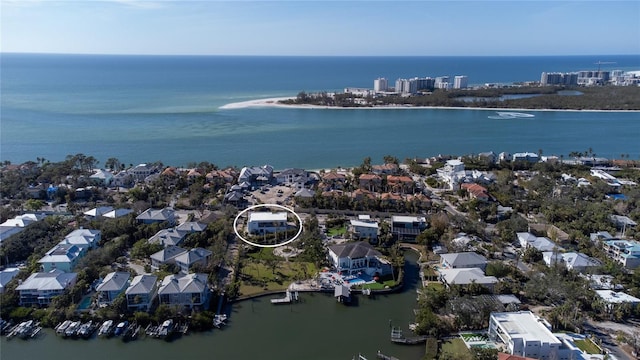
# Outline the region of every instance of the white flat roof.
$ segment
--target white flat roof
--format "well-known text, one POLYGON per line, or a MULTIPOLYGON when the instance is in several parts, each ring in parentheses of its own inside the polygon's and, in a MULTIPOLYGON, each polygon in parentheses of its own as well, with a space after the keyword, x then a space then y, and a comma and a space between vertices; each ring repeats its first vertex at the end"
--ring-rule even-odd
POLYGON ((287 221, 287 212, 251 212, 249 215, 249 222, 262 221, 287 221))
POLYGON ((596 290, 596 292, 602 299, 608 303, 622 303, 626 302, 635 303, 640 303, 640 299, 625 293, 621 292, 617 292, 610 290, 596 290))
POLYGON ((416 222, 424 222, 427 220, 423 217, 411 216, 392 216, 392 221, 395 222, 409 223, 416 222))
POLYGON ((357 220, 350 220, 350 224, 353 226, 372 228, 378 229, 378 223, 374 222, 369 222, 357 220))
POLYGON ((539 341, 544 343, 559 344, 562 342, 543 324, 542 320, 533 315, 530 311, 520 311, 518 312, 512 312, 492 313, 491 315, 500 325, 500 326, 510 338, 521 338, 527 341, 539 341))

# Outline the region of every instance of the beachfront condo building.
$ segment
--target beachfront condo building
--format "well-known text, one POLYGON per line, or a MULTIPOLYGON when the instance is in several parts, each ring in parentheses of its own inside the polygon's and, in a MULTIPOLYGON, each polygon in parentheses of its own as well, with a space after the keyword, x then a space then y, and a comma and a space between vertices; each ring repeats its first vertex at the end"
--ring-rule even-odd
POLYGON ((454 83, 453 88, 456 89, 464 89, 468 87, 468 77, 463 75, 459 75, 454 77, 454 83))

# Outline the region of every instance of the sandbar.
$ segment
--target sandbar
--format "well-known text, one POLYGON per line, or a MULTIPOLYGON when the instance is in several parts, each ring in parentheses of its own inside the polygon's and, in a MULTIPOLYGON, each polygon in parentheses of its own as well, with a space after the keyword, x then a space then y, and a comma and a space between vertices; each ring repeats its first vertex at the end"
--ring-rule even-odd
POLYGON ((457 107, 439 106, 423 106, 401 105, 388 105, 374 106, 352 107, 328 106, 305 104, 283 104, 279 101, 288 100, 295 100, 297 97, 279 97, 277 98, 272 98, 258 99, 240 102, 230 103, 219 107, 220 110, 241 109, 255 107, 273 107, 282 108, 305 109, 325 109, 348 110, 369 110, 410 109, 423 110, 427 109, 450 110, 477 110, 500 111, 517 111, 530 112, 551 111, 556 112, 560 111, 577 112, 640 112, 640 110, 609 110, 587 109, 538 109, 516 108, 457 107))

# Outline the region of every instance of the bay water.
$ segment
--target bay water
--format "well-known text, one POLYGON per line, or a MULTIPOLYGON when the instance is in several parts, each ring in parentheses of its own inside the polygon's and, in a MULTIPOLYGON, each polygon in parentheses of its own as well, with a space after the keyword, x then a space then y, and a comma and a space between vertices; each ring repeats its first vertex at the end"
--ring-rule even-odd
POLYGON ((295 167, 314 168, 358 165, 366 155, 378 162, 387 154, 400 158, 433 156, 439 154, 467 154, 488 151, 501 152, 542 151, 547 155, 592 149, 598 156, 615 157, 625 154, 636 160, 640 155, 638 113, 594 112, 532 112, 534 118, 490 119, 496 110, 384 109, 297 109, 263 108, 219 109, 225 104, 263 98, 294 96, 301 91, 339 91, 346 87, 372 87, 374 78, 385 77, 392 82, 398 77, 468 75, 470 84, 503 83, 538 80, 542 71, 571 71, 597 69, 596 62, 603 59, 616 62, 607 69, 640 70, 640 56, 438 57, 245 57, 223 56, 131 56, 10 54, 2 53, 1 58, 0 160, 16 163, 43 157, 51 161, 60 161, 70 154, 82 153, 93 156, 103 163, 112 156, 127 164, 160 161, 167 165, 184 166, 192 162, 208 161, 221 166, 271 164, 277 168, 295 167))

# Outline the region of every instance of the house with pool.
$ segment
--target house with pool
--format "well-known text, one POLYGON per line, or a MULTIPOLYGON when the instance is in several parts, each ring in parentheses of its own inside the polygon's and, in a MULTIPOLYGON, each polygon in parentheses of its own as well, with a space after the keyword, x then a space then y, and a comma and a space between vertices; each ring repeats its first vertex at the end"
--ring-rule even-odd
POLYGON ((370 277, 377 276, 383 276, 391 273, 392 269, 390 262, 382 257, 381 253, 373 248, 368 242, 362 242, 358 241, 333 245, 329 246, 328 255, 330 261, 337 271, 345 275, 366 275, 370 277))

